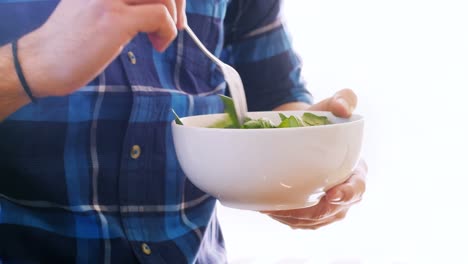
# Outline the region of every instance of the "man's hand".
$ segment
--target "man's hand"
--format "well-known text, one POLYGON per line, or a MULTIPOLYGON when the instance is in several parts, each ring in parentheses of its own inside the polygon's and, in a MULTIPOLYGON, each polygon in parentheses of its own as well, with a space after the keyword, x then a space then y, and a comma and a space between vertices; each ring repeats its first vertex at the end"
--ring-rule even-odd
POLYGON ((46 23, 35 31, 21 38, 18 43, 20 60, 26 77, 32 89, 33 94, 38 97, 67 95, 87 83, 98 75, 121 51, 123 47, 139 32, 148 32, 154 47, 160 51, 164 51, 177 35, 177 29, 182 29, 186 24, 185 7, 185 0, 62 0, 46 23))
MULTIPOLYGON (((306 229, 316 229, 334 222, 343 219, 351 206, 360 201, 365 190, 365 179, 367 172, 367 165, 362 159, 352 174, 347 181, 330 189, 317 205, 312 207, 294 210, 268 211, 263 212, 276 220, 293 228, 306 229)), ((307 106, 308 110, 321 111, 332 111, 336 116, 347 117, 351 115, 357 103, 357 98, 353 91, 349 89, 344 89, 335 94, 334 96, 324 100, 312 106, 307 106)), ((276 110, 286 110, 296 108, 300 108, 304 109, 305 104, 298 104, 294 103, 277 108, 276 110)))

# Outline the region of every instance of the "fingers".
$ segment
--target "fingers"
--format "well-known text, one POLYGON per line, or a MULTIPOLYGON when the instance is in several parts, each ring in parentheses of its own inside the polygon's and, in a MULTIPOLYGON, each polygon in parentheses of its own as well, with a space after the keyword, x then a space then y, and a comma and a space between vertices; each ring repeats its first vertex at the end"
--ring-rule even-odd
POLYGON ((322 198, 318 204, 314 206, 300 209, 273 211, 263 211, 263 213, 278 221, 295 229, 297 228, 304 229, 317 229, 321 227, 343 219, 346 215, 351 205, 360 201, 364 192, 366 187, 365 182, 367 171, 367 165, 364 160, 360 160, 360 161, 347 181, 327 191, 326 196, 322 198))
POLYGON ((185 27, 186 21, 186 15, 185 11, 186 5, 186 1, 184 0, 124 0, 125 3, 129 5, 138 5, 157 4, 161 4, 165 5, 178 29, 182 29, 185 27))
POLYGON ((179 30, 180 30, 184 29, 187 22, 186 13, 185 11, 186 7, 186 1, 184 0, 175 0, 176 5, 177 9, 177 21, 176 25, 179 30))
POLYGON ((159 51, 165 50, 170 43, 174 39, 177 34, 177 29, 183 29, 186 24, 186 17, 185 10, 186 4, 185 0, 124 0, 125 3, 131 7, 134 11, 131 17, 138 23, 142 23, 138 26, 138 31, 149 33, 149 38, 155 48, 159 51), (154 9, 149 7, 153 7, 158 5, 158 13, 153 13, 154 9), (160 9, 163 5, 166 10, 165 12, 160 9), (168 14, 171 19, 173 21, 168 21, 168 14), (159 22, 159 26, 155 25, 159 22))
POLYGON ((275 216, 269 215, 274 219, 284 224, 289 226, 294 229, 310 229, 315 230, 319 228, 341 220, 345 218, 348 211, 347 208, 330 215, 317 219, 313 219, 297 218, 289 217, 275 216))
POLYGON ((172 0, 124 0, 125 3, 129 5, 141 5, 158 4, 162 4, 166 7, 174 22, 175 23, 177 23, 178 16, 177 11, 176 3, 172 0))
POLYGON ((353 112, 357 105, 357 97, 354 92, 350 89, 343 89, 335 94, 330 102, 330 111, 334 113, 335 115, 343 117, 346 117, 350 116, 353 112))
POLYGON ((339 209, 339 205, 329 204, 325 199, 321 199, 319 203, 315 206, 297 209, 289 210, 267 211, 261 212, 273 216, 283 218, 289 218, 311 220, 315 221, 321 219, 330 215, 333 215, 337 213, 339 209))
POLYGON ((142 32, 150 32, 149 37, 155 48, 159 51, 164 51, 175 38, 177 34, 177 30, 174 21, 165 5, 161 4, 148 4, 146 5, 137 5, 130 7, 131 19, 129 23, 134 23, 133 27, 142 32))
POLYGON ((339 185, 334 187, 327 191, 325 198, 330 204, 341 205, 348 204, 352 204, 360 201, 364 193, 366 188, 365 179, 367 172, 367 166, 364 160, 361 160, 356 168, 353 173, 347 181, 339 185))
POLYGON ((297 224, 292 228, 299 229, 309 229, 316 230, 320 228, 331 224, 342 220, 346 217, 348 210, 346 209, 334 215, 320 221, 313 223, 306 222, 297 224))
POLYGON ((353 112, 357 105, 357 97, 355 93, 350 89, 344 89, 337 92, 334 96, 321 101, 311 107, 310 110, 323 111, 330 111, 335 115, 341 117, 349 117, 353 112))

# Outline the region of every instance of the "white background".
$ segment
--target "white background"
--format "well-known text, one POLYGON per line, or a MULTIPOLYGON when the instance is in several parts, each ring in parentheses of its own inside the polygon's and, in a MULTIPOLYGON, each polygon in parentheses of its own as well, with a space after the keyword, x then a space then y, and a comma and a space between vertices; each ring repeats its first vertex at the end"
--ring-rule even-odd
POLYGON ((351 88, 358 94, 360 101, 356 111, 366 117, 365 141, 362 155, 369 163, 368 188, 363 201, 350 210, 346 219, 316 231, 301 231, 293 230, 259 213, 237 210, 219 206, 220 221, 223 226, 230 262, 235 264, 266 263, 387 264, 419 263, 449 264, 468 263, 468 195, 467 188, 468 168, 468 97, 468 2, 451 0, 440 1, 404 0, 381 1, 369 0, 340 0, 294 1, 290 0, 285 3, 284 15, 295 47, 304 62, 304 76, 317 101, 345 87, 351 88))

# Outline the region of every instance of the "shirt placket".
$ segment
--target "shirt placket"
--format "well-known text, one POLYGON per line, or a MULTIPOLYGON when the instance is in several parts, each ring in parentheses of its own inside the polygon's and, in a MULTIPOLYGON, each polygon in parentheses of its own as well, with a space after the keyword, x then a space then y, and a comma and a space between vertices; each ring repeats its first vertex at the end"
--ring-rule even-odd
MULTIPOLYGON (((130 83, 133 94, 133 101, 130 119, 123 144, 123 155, 121 165, 121 172, 119 182, 119 188, 120 210, 123 228, 133 251, 136 256, 141 263, 166 263, 158 253, 157 248, 148 241, 137 241, 137 237, 141 237, 142 232, 145 232, 143 224, 136 226, 136 221, 129 222, 129 217, 135 210, 135 206, 127 206, 130 205, 138 205, 145 198, 139 195, 144 195, 145 181, 148 181, 145 169, 147 165, 145 161, 149 160, 147 156, 151 154, 146 147, 148 143, 152 141, 151 136, 147 134, 142 138, 142 127, 137 124, 136 120, 141 121, 139 115, 141 115, 143 109, 147 109, 149 103, 148 100, 139 100, 135 93, 136 87, 138 87, 146 77, 144 67, 141 63, 143 54, 140 46, 143 36, 139 35, 128 44, 122 51, 120 58, 126 75, 130 83)), ((139 221, 141 224, 145 221, 139 221)))

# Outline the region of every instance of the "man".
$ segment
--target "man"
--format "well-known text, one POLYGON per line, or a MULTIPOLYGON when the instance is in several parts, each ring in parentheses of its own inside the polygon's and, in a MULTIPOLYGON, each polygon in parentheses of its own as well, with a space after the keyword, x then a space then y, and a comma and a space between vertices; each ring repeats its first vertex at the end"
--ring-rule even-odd
MULTIPOLYGON (((0 262, 16 261, 38 263, 226 263, 223 240, 214 210, 215 200, 192 185, 185 177, 176 160, 169 123, 173 120, 172 108, 182 116, 223 112, 223 106, 217 95, 226 91, 222 75, 182 30, 187 22, 208 48, 236 68, 243 78, 250 110, 318 109, 331 111, 340 116, 349 116, 356 105, 356 97, 351 90, 346 89, 319 103, 311 106, 311 98, 300 79, 300 62, 291 49, 289 40, 279 19, 280 1, 216 0, 117 0, 73 0, 51 1, 0 0, 0 121, 0 212, 0 262)), ((263 212, 273 218, 294 228, 315 229, 343 218, 351 204, 360 200, 365 188, 365 165, 362 161, 347 182, 330 190, 317 206, 298 210, 263 212)))

